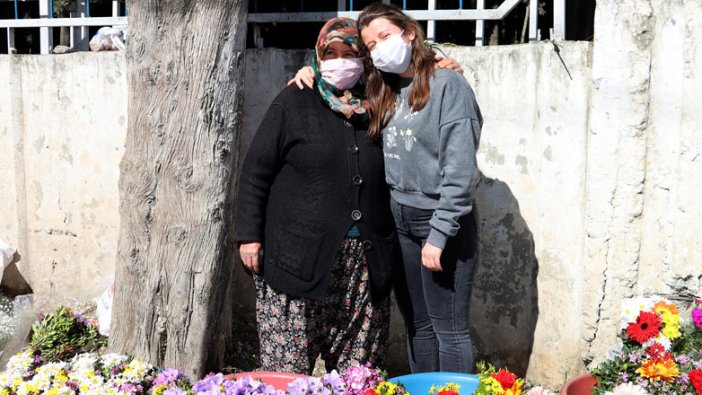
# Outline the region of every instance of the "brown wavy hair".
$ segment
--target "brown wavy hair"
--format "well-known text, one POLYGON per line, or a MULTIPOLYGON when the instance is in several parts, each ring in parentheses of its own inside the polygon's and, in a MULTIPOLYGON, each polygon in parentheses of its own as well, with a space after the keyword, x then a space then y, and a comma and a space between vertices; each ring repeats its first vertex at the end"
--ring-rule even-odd
MULTIPOLYGON (((364 8, 358 18, 358 27, 359 33, 377 18, 384 18, 405 31, 405 35, 412 30, 415 34, 415 39, 411 42, 412 50, 410 66, 414 71, 413 82, 409 92, 408 103, 413 112, 421 110, 429 100, 430 90, 429 80, 433 75, 436 61, 435 54, 425 42, 425 34, 421 25, 414 19, 406 14, 399 8, 393 5, 380 3, 372 3, 364 8)), ((369 72, 366 88, 366 92, 371 108, 371 119, 368 136, 374 139, 380 138, 383 129, 389 122, 395 113, 395 104, 400 78, 398 74, 383 72, 374 67, 368 56, 366 56, 366 68, 369 72)), ((362 52, 368 54, 368 48, 362 42, 362 52)))

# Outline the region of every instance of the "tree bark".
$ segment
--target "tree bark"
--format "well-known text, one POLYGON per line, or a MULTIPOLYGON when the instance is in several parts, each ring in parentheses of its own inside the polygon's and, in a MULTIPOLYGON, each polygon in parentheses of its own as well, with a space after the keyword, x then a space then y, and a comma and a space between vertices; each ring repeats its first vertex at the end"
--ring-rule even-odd
POLYGON ((180 368, 194 380, 211 370, 221 370, 232 343, 233 239, 233 186, 237 171, 237 147, 240 135, 247 5, 247 0, 134 0, 129 4, 130 20, 127 55, 129 95, 129 114, 125 153, 120 166, 120 206, 121 226, 116 267, 116 286, 109 347, 112 351, 135 356, 158 366, 180 368))

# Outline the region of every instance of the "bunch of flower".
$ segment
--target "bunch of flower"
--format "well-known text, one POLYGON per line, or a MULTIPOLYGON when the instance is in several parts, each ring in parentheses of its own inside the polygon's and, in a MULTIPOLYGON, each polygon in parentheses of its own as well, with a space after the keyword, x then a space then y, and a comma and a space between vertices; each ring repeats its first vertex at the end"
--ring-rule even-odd
POLYGON ((79 354, 69 361, 52 361, 44 363, 40 355, 34 355, 31 349, 13 356, 9 361, 6 370, 0 374, 0 395, 47 394, 146 394, 151 385, 152 376, 155 372, 154 368, 150 365, 138 360, 115 354, 109 354, 102 357, 91 353, 79 354))
POLYGON ((480 381, 475 393, 477 395, 522 395, 522 387, 525 381, 506 369, 495 370, 497 369, 490 364, 479 362, 477 365, 480 381))
POLYGON ((364 365, 357 365, 349 367, 343 372, 341 376, 345 384, 346 390, 346 395, 363 395, 368 389, 374 389, 383 381, 384 373, 370 366, 370 364, 364 365))
POLYGON ((661 345, 667 350, 669 350, 673 341, 681 337, 681 331, 680 316, 677 307, 673 304, 663 299, 655 301, 651 299, 643 298, 638 298, 627 301, 624 306, 623 315, 621 326, 626 333, 626 338, 645 347, 655 342, 661 345))
POLYGON ((331 373, 327 373, 321 378, 314 377, 298 378, 287 385, 287 394, 294 395, 344 395, 346 392, 346 385, 344 381, 337 371, 333 370, 331 373))
POLYGON ((620 342, 610 354, 609 358, 593 370, 593 375, 597 378, 598 384, 594 389, 594 394, 618 395, 623 394, 645 395, 682 394, 690 393, 702 394, 702 380, 696 380, 702 373, 702 331, 691 324, 682 325, 678 307, 664 299, 657 300, 642 298, 626 301, 622 314, 620 342))
POLYGON ((55 361, 67 359, 78 353, 94 351, 106 346, 107 338, 99 334, 96 323, 87 319, 72 308, 60 306, 52 313, 44 316, 32 326, 32 332, 29 344, 34 353, 41 355, 45 361, 55 361))

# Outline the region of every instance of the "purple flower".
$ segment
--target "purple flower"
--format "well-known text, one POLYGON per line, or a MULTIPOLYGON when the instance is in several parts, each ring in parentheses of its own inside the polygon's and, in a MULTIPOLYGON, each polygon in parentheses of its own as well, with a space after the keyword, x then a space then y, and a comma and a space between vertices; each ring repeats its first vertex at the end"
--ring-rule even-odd
POLYGON ((332 372, 325 374, 322 379, 324 386, 331 390, 333 394, 345 394, 346 390, 346 385, 343 379, 336 370, 332 370, 332 372))
POLYGON ((287 390, 288 394, 293 395, 331 395, 332 393, 330 389, 326 388, 323 383, 322 379, 315 377, 308 377, 306 378, 299 378, 288 384, 287 390))
POLYGON ((183 373, 179 370, 170 368, 166 368, 158 373, 153 383, 155 385, 164 385, 168 386, 169 384, 176 383, 179 379, 184 378, 183 373))
POLYGON ((686 365, 691 362, 691 358, 687 355, 685 354, 681 354, 677 356, 676 355, 675 359, 678 364, 682 365, 686 365))
POLYGON ((216 374, 210 373, 205 377, 194 384, 193 390, 196 395, 220 395, 220 386, 224 380, 224 376, 220 373, 216 374))
POLYGON ((187 392, 177 387, 172 387, 162 392, 162 395, 187 395, 187 392))
POLYGON ((230 381, 225 387, 225 394, 230 395, 284 395, 283 391, 276 390, 273 386, 265 384, 260 381, 254 379, 250 376, 245 376, 234 381, 230 381))

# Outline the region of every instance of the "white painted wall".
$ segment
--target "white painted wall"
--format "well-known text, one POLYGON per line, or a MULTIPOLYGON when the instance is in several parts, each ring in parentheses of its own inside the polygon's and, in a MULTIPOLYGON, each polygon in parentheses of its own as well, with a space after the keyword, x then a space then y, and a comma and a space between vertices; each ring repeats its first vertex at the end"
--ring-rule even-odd
MULTIPOLYGON (((464 66, 466 79, 473 85, 485 118, 478 163, 484 175, 478 194, 482 236, 481 265, 477 271, 471 312, 478 354, 555 387, 585 368, 585 362, 602 358, 614 338, 621 298, 638 293, 701 294, 702 246, 699 223, 702 219, 702 145, 699 132, 702 121, 702 51, 702 10, 690 2, 654 0, 633 1, 605 0, 598 2, 595 43, 559 42, 564 66, 550 43, 480 48, 444 48, 464 66)), ((111 280, 118 233, 117 200, 118 166, 126 133, 127 98, 123 56, 119 53, 79 53, 59 56, 0 56, 0 98, 0 173, 5 187, 0 188, 0 237, 18 246, 23 259, 17 265, 37 293, 57 301, 94 297, 111 280)), ((256 50, 248 51, 242 151, 245 150, 268 103, 309 54, 305 51, 256 50)), ((238 275, 242 312, 252 312, 250 282, 241 271, 238 275)), ((401 323, 394 319, 393 364, 402 363, 401 323)))

